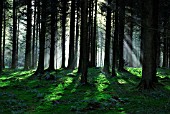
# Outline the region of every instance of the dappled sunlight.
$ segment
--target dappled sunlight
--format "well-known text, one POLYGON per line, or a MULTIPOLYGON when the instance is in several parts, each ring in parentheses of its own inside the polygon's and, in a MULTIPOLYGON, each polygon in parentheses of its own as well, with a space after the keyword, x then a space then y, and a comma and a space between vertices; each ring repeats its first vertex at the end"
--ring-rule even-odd
POLYGON ((108 87, 110 83, 109 80, 107 80, 106 76, 104 74, 100 73, 96 79, 96 83, 97 81, 96 86, 98 91, 101 92, 108 87))
POLYGON ((45 97, 46 100, 48 101, 59 100, 61 98, 65 91, 65 87, 66 88, 73 82, 73 78, 69 77, 63 77, 66 79, 62 79, 65 81, 62 83, 58 84, 58 86, 54 88, 55 87, 53 87, 49 89, 51 93, 52 94, 50 94, 46 96, 45 97))
POLYGON ((123 79, 117 79, 118 83, 122 84, 126 84, 127 82, 123 79))
POLYGON ((140 77, 142 76, 142 68, 133 68, 127 67, 129 68, 126 68, 128 72, 129 72, 134 75, 140 77))
POLYGON ((12 83, 10 81, 6 81, 4 82, 0 80, 0 87, 5 87, 10 85, 12 83))

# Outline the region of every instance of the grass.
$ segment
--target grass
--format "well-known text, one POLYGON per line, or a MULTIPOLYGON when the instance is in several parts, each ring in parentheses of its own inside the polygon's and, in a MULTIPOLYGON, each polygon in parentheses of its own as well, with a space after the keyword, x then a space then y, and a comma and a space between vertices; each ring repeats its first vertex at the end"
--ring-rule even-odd
POLYGON ((125 113, 136 114, 136 113, 143 114, 157 113, 163 114, 170 113, 170 101, 169 97, 170 93, 170 69, 158 69, 158 73, 157 73, 159 80, 164 86, 157 86, 154 91, 139 91, 135 88, 138 84, 140 80, 142 72, 140 68, 127 68, 128 72, 124 73, 118 72, 118 76, 114 78, 105 75, 101 73, 99 68, 90 68, 88 74, 88 79, 89 85, 84 86, 80 84, 80 76, 77 72, 77 70, 65 70, 61 69, 54 72, 48 72, 44 75, 38 77, 42 77, 41 80, 32 75, 35 71, 27 71, 19 70, 15 71, 7 69, 5 69, 3 73, 0 77, 0 114, 24 114, 55 114, 59 113, 64 114, 70 113, 69 114, 79 113, 102 114, 104 113, 109 114, 127 114, 125 113), (49 79, 52 75, 55 79, 49 79))

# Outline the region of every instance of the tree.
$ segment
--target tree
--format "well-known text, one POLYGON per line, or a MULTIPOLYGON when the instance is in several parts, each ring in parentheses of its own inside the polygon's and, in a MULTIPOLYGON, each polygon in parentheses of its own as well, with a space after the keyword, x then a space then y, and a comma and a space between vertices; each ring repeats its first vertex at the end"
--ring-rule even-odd
MULTIPOLYGON (((1 56, 2 52, 2 44, 1 46, 2 42, 2 27, 3 13, 3 9, 4 3, 3 5, 4 0, 1 0, 0 3, 0 54, 1 56)), ((2 72, 2 57, 0 56, 0 73, 2 72)))
POLYGON ((115 25, 114 36, 112 42, 112 43, 113 56, 111 57, 113 57, 112 60, 113 58, 112 63, 112 77, 115 77, 116 75, 116 69, 115 71, 116 67, 116 59, 117 53, 118 39, 118 0, 116 0, 116 4, 115 17, 115 25))
POLYGON ((88 61, 87 57, 88 59, 87 54, 88 56, 87 51, 88 51, 87 48, 87 0, 81 0, 81 42, 80 46, 82 47, 79 47, 83 50, 80 52, 80 55, 82 55, 82 65, 81 63, 82 67, 81 82, 83 84, 87 84, 87 76, 88 68, 87 61, 88 61))
POLYGON ((111 0, 108 0, 107 12, 106 21, 106 34, 105 47, 105 51, 104 66, 103 71, 108 74, 109 74, 110 59, 110 44, 111 30, 111 7, 110 9, 111 5, 110 7, 111 3, 111 0))
POLYGON ((27 0, 27 27, 26 42, 25 57, 25 64, 24 69, 28 69, 27 70, 31 68, 31 35, 32 37, 31 32, 32 28, 31 30, 32 25, 31 21, 32 23, 32 13, 31 4, 32 0, 27 0))
POLYGON ((17 63, 16 58, 16 53, 17 51, 16 46, 17 48, 16 43, 16 36, 17 26, 17 22, 16 9, 16 0, 13 0, 13 34, 12 47, 12 63, 11 68, 14 69, 16 68, 16 61, 17 63))
POLYGON ((54 66, 54 58, 55 44, 55 39, 56 25, 56 12, 55 14, 56 10, 56 0, 51 0, 51 44, 50 53, 50 57, 49 70, 54 70, 55 69, 54 66))
POLYGON ((46 12, 47 4, 46 6, 47 2, 46 0, 42 0, 42 13, 41 24, 41 28, 39 42, 40 46, 39 49, 39 56, 38 67, 35 73, 35 74, 39 74, 37 73, 42 74, 44 73, 44 54, 45 42, 46 28, 46 12))
POLYGON ((73 69, 74 67, 74 38, 75 34, 74 36, 75 32, 75 0, 71 0, 71 12, 70 21, 71 19, 70 24, 70 37, 69 50, 69 54, 68 67, 69 69, 73 69))
POLYGON ((60 67, 65 68, 65 40, 66 34, 65 36, 66 30, 66 14, 67 16, 66 12, 67 0, 62 0, 62 8, 63 6, 62 11, 62 66, 60 67))
POLYGON ((96 53, 97 55, 96 50, 96 41, 97 37, 96 34, 97 28, 96 30, 97 26, 97 1, 99 0, 95 0, 95 11, 94 24, 94 32, 92 36, 91 45, 91 67, 96 67, 96 53))
POLYGON ((120 8, 119 15, 119 65, 118 70, 120 71, 124 71, 125 69, 124 68, 124 64, 123 51, 123 47, 124 37, 124 33, 125 19, 125 0, 120 0, 119 3, 120 8))
POLYGON ((155 22, 152 20, 155 20, 155 15, 154 17, 155 11, 156 11, 154 7, 157 2, 157 0, 145 0, 143 1, 145 5, 143 5, 143 24, 145 24, 141 26, 144 26, 143 33, 144 42, 143 40, 144 46, 143 60, 142 73, 142 77, 141 82, 140 82, 138 87, 141 89, 150 89, 154 87, 154 83, 156 82, 156 54, 157 50, 156 49, 156 41, 157 41, 154 36, 155 36, 156 32, 154 26, 155 28, 155 22))
POLYGON ((36 22, 37 14, 36 16, 37 6, 37 1, 35 0, 34 3, 34 15, 33 22, 34 20, 33 25, 33 36, 32 41, 33 39, 32 44, 32 66, 30 67, 35 68, 35 49, 36 35, 36 22))

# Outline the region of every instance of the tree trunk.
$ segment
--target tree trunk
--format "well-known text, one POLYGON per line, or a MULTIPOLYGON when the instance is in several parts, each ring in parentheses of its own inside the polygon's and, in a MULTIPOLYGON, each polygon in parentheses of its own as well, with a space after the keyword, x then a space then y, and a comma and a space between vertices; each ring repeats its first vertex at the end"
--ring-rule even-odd
MULTIPOLYGON (((2 27, 3 13, 3 7, 4 3, 3 5, 3 0, 1 0, 0 3, 0 54, 1 56, 2 52, 2 27)), ((3 68, 2 61, 2 57, 0 56, 0 73, 2 72, 2 66, 3 68)))
POLYGON ((91 67, 96 67, 96 53, 97 55, 96 50, 96 38, 97 40, 96 36, 96 32, 97 20, 97 0, 95 0, 95 11, 94 24, 94 34, 92 30, 92 32, 93 36, 92 34, 91 48, 91 67))
POLYGON ((118 70, 120 71, 124 71, 125 69, 124 70, 124 65, 123 50, 124 37, 124 33, 125 19, 125 0, 121 0, 119 3, 120 7, 119 18, 119 27, 120 27, 119 31, 120 29, 119 34, 119 51, 120 49, 119 54, 119 65, 118 70))
POLYGON ((66 30, 66 10, 67 0, 63 0, 62 3, 63 7, 62 12, 62 66, 60 67, 65 68, 65 40, 66 34, 65 36, 66 30))
POLYGON ((56 13, 55 15, 56 9, 56 5, 55 7, 56 3, 56 0, 51 0, 51 44, 50 53, 50 57, 49 70, 54 70, 55 69, 54 66, 54 58, 55 44, 55 39, 56 25, 56 13))
POLYGON ((47 5, 45 4, 47 4, 46 0, 42 0, 42 13, 41 24, 41 28, 39 42, 40 47, 39 48, 39 56, 38 67, 35 73, 36 74, 40 73, 41 74, 45 73, 44 72, 44 56, 45 42, 46 28, 46 9, 47 5))
POLYGON ((32 14, 31 3, 32 1, 31 0, 27 0, 27 27, 26 42, 25 57, 25 64, 24 69, 28 70, 29 69, 31 68, 31 35, 32 37, 31 32, 32 22, 31 24, 32 20, 32 14))
POLYGON ((16 46, 16 38, 17 24, 16 11, 16 0, 13 0, 13 38, 12 43, 13 41, 12 46, 12 63, 11 68, 14 69, 16 68, 16 51, 17 53, 16 46))
POLYGON ((87 59, 88 58, 87 55, 88 55, 87 52, 88 52, 87 47, 87 0, 81 0, 81 45, 80 45, 82 49, 83 50, 79 53, 82 55, 82 68, 81 83, 83 84, 87 84, 87 74, 88 70, 87 59))
POLYGON ((116 75, 116 69, 115 71, 116 67, 116 59, 117 53, 118 39, 118 0, 116 0, 116 5, 115 18, 115 25, 114 38, 112 41, 113 41, 112 44, 113 55, 112 66, 112 77, 115 77, 116 75))
POLYGON ((108 0, 107 14, 106 19, 106 32, 105 47, 105 51, 104 66, 103 71, 108 74, 109 74, 110 59, 110 44, 111 30, 111 9, 110 8, 111 0, 108 0))
POLYGON ((74 38, 75 34, 74 36, 75 32, 75 0, 72 0, 71 3, 71 14, 70 21, 71 19, 70 24, 70 40, 69 49, 69 53, 68 68, 70 69, 74 69, 74 38))
POLYGON ((77 63, 78 53, 78 46, 79 32, 79 17, 80 19, 79 10, 80 8, 79 1, 77 1, 77 12, 76 25, 76 35, 75 48, 75 54, 74 59, 75 63, 74 61, 74 67, 77 67, 77 63))
POLYGON ((36 0, 35 0, 34 5, 34 18, 33 31, 33 37, 32 50, 32 68, 35 68, 35 43, 36 41, 35 42, 36 38, 36 29, 35 31, 36 25, 36 12, 37 6, 36 8, 37 3, 36 5, 36 0))
POLYGON ((155 12, 154 6, 157 1, 153 0, 144 0, 145 5, 143 7, 143 22, 144 30, 143 28, 144 48, 143 58, 144 62, 143 60, 142 74, 142 79, 138 87, 140 88, 138 89, 150 89, 154 87, 154 83, 156 78, 156 51, 157 53, 156 46, 156 41, 154 37, 155 35, 153 34, 156 34, 154 26, 155 22, 152 20, 155 20, 154 16, 155 12))

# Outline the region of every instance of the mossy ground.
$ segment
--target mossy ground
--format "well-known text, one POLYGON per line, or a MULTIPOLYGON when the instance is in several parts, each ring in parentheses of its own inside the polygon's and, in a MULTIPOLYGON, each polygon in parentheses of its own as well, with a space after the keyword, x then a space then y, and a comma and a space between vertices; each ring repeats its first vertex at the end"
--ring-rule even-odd
POLYGON ((100 72, 102 70, 99 68, 90 68, 88 74, 88 79, 89 85, 80 85, 80 76, 77 72, 77 70, 56 70, 56 72, 47 72, 42 76, 37 76, 42 78, 40 79, 33 75, 34 71, 13 70, 5 69, 0 78, 0 114, 6 114, 10 113, 17 114, 59 114, 85 113, 104 114, 102 113, 111 114, 118 113, 122 114, 126 113, 133 114, 139 113, 139 114, 170 113, 170 69, 159 69, 157 74, 161 85, 157 85, 155 90, 145 91, 140 91, 136 89, 136 87, 140 81, 141 75, 141 68, 127 68, 128 72, 124 73, 118 72, 118 76, 113 78, 105 75, 100 72), (53 79, 49 78, 53 76, 53 79))

